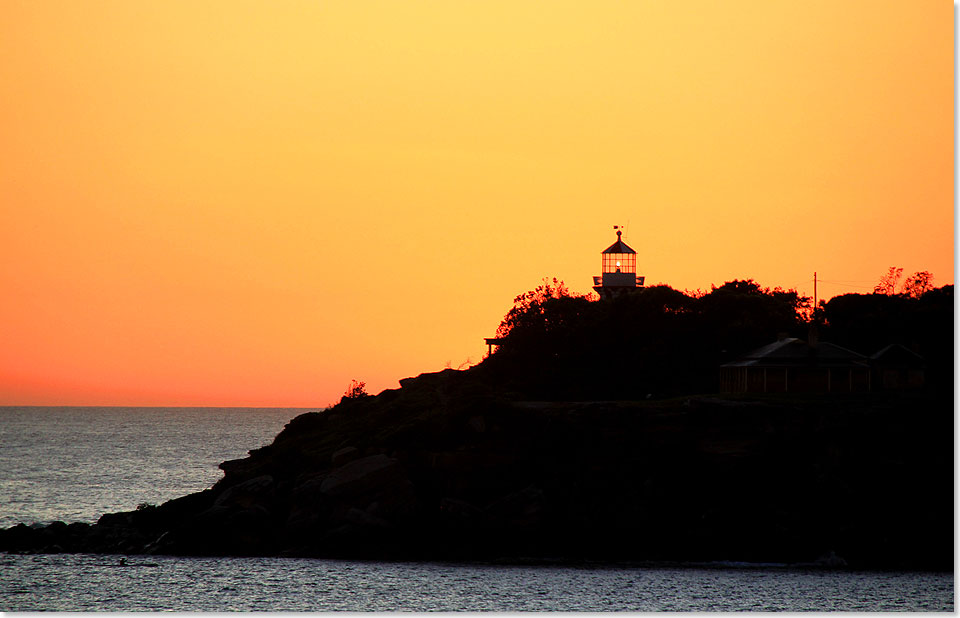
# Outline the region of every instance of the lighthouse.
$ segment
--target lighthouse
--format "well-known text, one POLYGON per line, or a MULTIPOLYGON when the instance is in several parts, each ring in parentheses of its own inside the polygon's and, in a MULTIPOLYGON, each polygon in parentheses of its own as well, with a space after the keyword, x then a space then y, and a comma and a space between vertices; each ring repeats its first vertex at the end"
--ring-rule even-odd
POLYGON ((603 298, 608 299, 643 286, 645 277, 636 275, 636 252, 622 241, 620 226, 614 226, 617 236, 617 241, 602 252, 602 275, 593 277, 594 283, 593 289, 603 298))

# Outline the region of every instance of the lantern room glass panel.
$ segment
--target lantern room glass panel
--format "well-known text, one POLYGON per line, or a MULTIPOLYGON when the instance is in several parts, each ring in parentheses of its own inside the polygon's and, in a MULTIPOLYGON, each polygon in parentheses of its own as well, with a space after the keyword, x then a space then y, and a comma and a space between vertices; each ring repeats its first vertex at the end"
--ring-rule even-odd
POLYGON ((636 254, 618 253, 604 253, 602 256, 602 273, 636 273, 636 254))

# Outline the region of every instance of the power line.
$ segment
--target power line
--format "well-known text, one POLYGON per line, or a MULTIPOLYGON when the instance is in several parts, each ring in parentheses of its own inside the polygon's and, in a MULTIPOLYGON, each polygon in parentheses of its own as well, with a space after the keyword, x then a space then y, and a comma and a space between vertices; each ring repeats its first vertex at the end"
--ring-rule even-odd
POLYGON ((860 285, 849 283, 850 282, 835 281, 819 279, 818 281, 821 283, 825 283, 841 287, 849 287, 865 289, 874 289, 875 285, 860 285))

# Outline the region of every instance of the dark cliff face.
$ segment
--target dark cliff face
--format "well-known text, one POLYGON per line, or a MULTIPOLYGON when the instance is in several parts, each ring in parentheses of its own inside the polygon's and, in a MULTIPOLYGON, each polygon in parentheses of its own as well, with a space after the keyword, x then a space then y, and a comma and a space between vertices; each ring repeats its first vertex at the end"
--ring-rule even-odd
POLYGON ((478 371, 448 371, 403 381, 401 389, 344 402, 327 411, 295 417, 271 444, 242 459, 222 463, 225 477, 210 490, 142 510, 105 516, 95 525, 51 526, 37 531, 21 526, 0 533, 0 548, 9 551, 72 551, 228 555, 300 555, 355 558, 462 559, 730 560, 805 563, 835 552, 852 567, 952 568, 952 402, 928 397, 768 399, 681 398, 659 402, 525 403, 501 398, 478 371))

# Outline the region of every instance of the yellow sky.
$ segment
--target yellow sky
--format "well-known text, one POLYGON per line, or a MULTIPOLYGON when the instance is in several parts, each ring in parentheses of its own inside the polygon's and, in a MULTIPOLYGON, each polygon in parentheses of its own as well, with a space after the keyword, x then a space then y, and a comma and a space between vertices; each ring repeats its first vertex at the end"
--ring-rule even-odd
POLYGON ((553 276, 586 293, 616 224, 622 224, 647 282, 694 290, 740 277, 812 293, 812 272, 819 272, 821 297, 869 290, 889 266, 934 272, 936 285, 953 283, 953 5, 946 2, 777 1, 459 2, 9 1, 0 4, 0 279, 0 404, 322 405, 336 401, 354 377, 374 392, 396 386, 396 379, 479 359, 514 296, 553 276))

